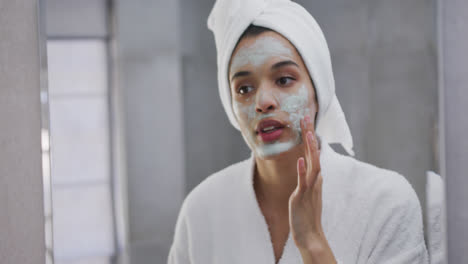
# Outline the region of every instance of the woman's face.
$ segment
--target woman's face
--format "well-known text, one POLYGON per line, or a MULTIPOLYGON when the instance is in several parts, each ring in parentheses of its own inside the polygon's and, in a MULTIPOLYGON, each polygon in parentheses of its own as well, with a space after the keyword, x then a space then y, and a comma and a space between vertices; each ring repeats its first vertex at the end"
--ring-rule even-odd
POLYGON ((286 152, 302 143, 301 137, 300 120, 306 115, 311 116, 311 121, 315 122, 315 115, 318 110, 318 105, 315 99, 315 90, 307 70, 300 56, 293 45, 281 35, 275 32, 268 31, 256 36, 243 38, 236 47, 231 58, 229 70, 229 76, 231 95, 234 112, 239 124, 243 136, 249 146, 256 156, 263 158, 273 158, 279 154, 286 152))

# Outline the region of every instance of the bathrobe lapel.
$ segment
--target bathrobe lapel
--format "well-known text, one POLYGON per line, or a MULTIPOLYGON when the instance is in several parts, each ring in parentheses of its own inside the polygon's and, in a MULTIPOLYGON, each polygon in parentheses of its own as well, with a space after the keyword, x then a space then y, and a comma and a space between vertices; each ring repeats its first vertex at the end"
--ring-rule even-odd
MULTIPOLYGON (((427 263, 427 254, 424 242, 421 211, 418 199, 410 184, 398 173, 371 165, 337 153, 327 143, 323 142, 320 155, 321 171, 323 177, 322 202, 322 225, 325 235, 336 258, 350 263, 366 263, 370 264, 383 263, 427 263)), ((273 248, 267 224, 256 199, 253 184, 254 157, 248 159, 233 165, 208 178, 191 192, 184 201, 177 223, 174 243, 171 249, 169 259, 171 264, 240 263, 275 264, 273 248)), ((290 234, 278 264, 302 264, 301 256, 290 234)))
MULTIPOLYGON (((242 225, 247 229, 245 233, 247 235, 246 240, 241 247, 249 254, 241 254, 249 257, 249 263, 268 263, 275 264, 274 252, 268 226, 257 201, 253 185, 253 179, 255 164, 254 154, 252 153, 246 164, 241 186, 243 197, 238 201, 244 204, 244 212, 238 212, 246 214, 245 221, 242 225)), ((278 264, 302 263, 302 259, 299 251, 295 244, 290 231, 284 248, 283 252, 278 264)), ((321 168, 322 174, 324 178, 323 193, 326 193, 325 188, 329 189, 330 183, 325 178, 331 176, 330 173, 333 173, 329 160, 331 156, 335 154, 328 144, 322 143, 322 147, 320 155, 321 168)), ((328 220, 324 216, 327 210, 325 207, 332 204, 324 202, 322 217, 322 224, 328 220)))

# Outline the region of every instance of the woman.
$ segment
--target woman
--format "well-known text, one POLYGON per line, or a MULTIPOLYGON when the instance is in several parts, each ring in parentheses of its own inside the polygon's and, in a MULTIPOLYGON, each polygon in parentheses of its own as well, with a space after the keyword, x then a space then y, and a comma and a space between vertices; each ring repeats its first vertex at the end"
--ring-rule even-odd
POLYGON ((421 210, 417 196, 405 178, 395 172, 376 167, 337 153, 330 148, 329 143, 340 143, 352 155, 352 137, 336 96, 329 52, 325 39, 318 25, 309 13, 297 4, 286 0, 266 0, 231 1, 216 1, 207 24, 214 33, 217 47, 219 89, 224 108, 232 124, 240 130, 252 153, 250 158, 211 175, 190 192, 183 203, 176 226, 174 242, 169 253, 169 263, 410 263, 427 263, 427 253, 423 236, 421 210))

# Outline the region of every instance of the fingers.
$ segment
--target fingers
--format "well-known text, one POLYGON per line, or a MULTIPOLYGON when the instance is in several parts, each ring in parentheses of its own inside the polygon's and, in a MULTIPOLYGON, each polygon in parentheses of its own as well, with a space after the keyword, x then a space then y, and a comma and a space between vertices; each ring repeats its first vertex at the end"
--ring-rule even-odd
POLYGON ((305 161, 303 157, 300 157, 297 162, 298 183, 298 187, 299 191, 301 191, 305 190, 308 186, 312 187, 315 191, 314 192, 318 194, 320 198, 321 196, 322 184, 323 180, 320 170, 315 177, 316 179, 314 183, 309 185, 306 184, 307 178, 307 173, 305 165, 305 161))
MULTIPOLYGON (((301 134, 303 143, 306 145, 306 149, 307 147, 307 139, 306 134, 307 136, 307 131, 305 123, 305 118, 300 120, 300 127, 302 132, 301 134)), ((305 154, 307 155, 307 150, 305 154)))
POLYGON ((307 116, 305 116, 304 119, 301 120, 300 125, 301 123, 302 139, 305 146, 305 160, 306 164, 305 164, 307 171, 311 171, 311 170, 313 166, 311 158, 311 151, 309 142, 308 137, 308 133, 309 129, 308 128, 308 124, 307 124, 310 120, 311 119, 307 116))
POLYGON ((314 126, 312 122, 311 121, 310 116, 306 116, 305 118, 307 122, 306 124, 307 134, 311 134, 307 137, 311 137, 309 139, 310 143, 309 145, 312 163, 313 163, 313 167, 317 173, 320 169, 319 158, 319 147, 317 138, 315 132, 314 126))
POLYGON ((300 192, 303 191, 306 186, 306 172, 305 161, 303 157, 302 157, 298 159, 297 164, 298 182, 298 188, 300 192))
POLYGON ((311 130, 310 132, 309 130, 307 133, 307 142, 309 155, 308 164, 310 164, 310 168, 308 171, 309 178, 308 179, 308 185, 310 186, 314 186, 315 181, 316 181, 319 170, 318 169, 317 162, 315 157, 316 155, 315 153, 316 151, 314 147, 314 141, 311 130))
POLYGON ((307 174, 306 176, 307 186, 313 186, 316 180, 317 176, 321 169, 320 166, 319 152, 319 148, 315 133, 313 124, 309 116, 305 116, 305 118, 301 121, 301 125, 303 141, 305 144, 305 158, 307 174))
POLYGON ((319 148, 318 141, 316 135, 311 132, 308 132, 309 136, 309 139, 311 147, 310 146, 311 152, 311 159, 313 164, 314 172, 314 173, 318 173, 320 170, 320 161, 319 148))
MULTIPOLYGON (((314 194, 316 194, 316 198, 318 202, 317 206, 317 210, 320 212, 322 212, 322 194, 323 178, 321 174, 321 172, 319 172, 314 187, 314 194)), ((322 218, 318 217, 318 221, 321 221, 321 219, 322 218)))
POLYGON ((315 187, 317 191, 317 195, 320 197, 322 197, 322 193, 323 179, 321 172, 319 172, 318 175, 317 180, 315 184, 315 187))
POLYGON ((315 134, 314 128, 313 124, 309 115, 306 115, 304 119, 305 119, 306 123, 306 127, 307 131, 310 131, 314 133, 315 134))

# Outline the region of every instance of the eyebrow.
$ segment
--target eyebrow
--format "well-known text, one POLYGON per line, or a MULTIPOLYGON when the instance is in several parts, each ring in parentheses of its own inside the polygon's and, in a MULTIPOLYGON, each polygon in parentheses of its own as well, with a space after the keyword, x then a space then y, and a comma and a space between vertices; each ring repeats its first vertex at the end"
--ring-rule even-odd
POLYGON ((247 71, 241 71, 236 73, 231 77, 231 81, 234 81, 232 80, 238 77, 246 76, 251 74, 251 72, 247 71))
MULTIPOLYGON (((271 70, 275 70, 282 67, 286 66, 291 65, 295 66, 299 68, 299 65, 293 61, 289 60, 285 60, 287 61, 282 61, 274 64, 271 68, 271 70)), ((251 74, 251 72, 247 71, 241 71, 236 73, 231 77, 231 81, 232 81, 236 78, 246 76, 251 74)))
POLYGON ((273 70, 286 66, 291 65, 295 66, 299 68, 299 65, 293 61, 289 60, 285 60, 287 61, 282 61, 275 64, 270 68, 273 70))

